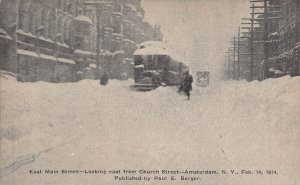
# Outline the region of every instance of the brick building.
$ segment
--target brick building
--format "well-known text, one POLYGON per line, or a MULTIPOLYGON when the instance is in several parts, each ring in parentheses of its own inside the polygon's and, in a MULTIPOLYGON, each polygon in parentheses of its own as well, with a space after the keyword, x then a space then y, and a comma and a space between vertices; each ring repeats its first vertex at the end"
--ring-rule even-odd
POLYGON ((0 5, 0 68, 18 74, 18 79, 24 81, 39 81, 64 82, 75 81, 84 78, 95 78, 97 63, 97 21, 100 21, 99 41, 101 46, 100 55, 100 72, 106 71, 111 78, 120 78, 125 74, 132 75, 132 55, 138 44, 146 40, 162 40, 163 37, 158 26, 153 27, 148 23, 144 21, 144 10, 142 9, 140 0, 109 0, 102 7, 98 15, 95 6, 84 5, 84 0, 1 0, 0 5))

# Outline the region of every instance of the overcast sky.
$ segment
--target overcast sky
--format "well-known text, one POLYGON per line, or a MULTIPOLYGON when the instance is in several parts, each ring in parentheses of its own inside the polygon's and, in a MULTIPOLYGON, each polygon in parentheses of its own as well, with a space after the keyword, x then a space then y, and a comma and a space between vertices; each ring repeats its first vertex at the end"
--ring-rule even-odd
POLYGON ((175 51, 183 56, 188 63, 193 63, 197 62, 201 65, 208 65, 210 69, 214 71, 219 70, 218 68, 224 61, 224 55, 228 48, 228 42, 233 35, 238 33, 238 26, 240 26, 241 18, 245 17, 249 17, 250 8, 250 4, 248 0, 143 0, 142 5, 145 11, 145 19, 152 24, 160 24, 164 35, 164 39, 175 51))

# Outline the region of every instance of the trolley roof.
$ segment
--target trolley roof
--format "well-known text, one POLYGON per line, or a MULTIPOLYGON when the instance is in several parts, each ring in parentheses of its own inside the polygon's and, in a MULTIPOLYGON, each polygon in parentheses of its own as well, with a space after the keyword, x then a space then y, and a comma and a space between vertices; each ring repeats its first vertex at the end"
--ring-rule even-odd
POLYGON ((185 61, 177 54, 170 49, 164 42, 158 41, 145 41, 139 45, 139 47, 134 53, 134 55, 140 55, 144 56, 149 55, 166 55, 175 60, 179 62, 181 62, 187 65, 185 61))

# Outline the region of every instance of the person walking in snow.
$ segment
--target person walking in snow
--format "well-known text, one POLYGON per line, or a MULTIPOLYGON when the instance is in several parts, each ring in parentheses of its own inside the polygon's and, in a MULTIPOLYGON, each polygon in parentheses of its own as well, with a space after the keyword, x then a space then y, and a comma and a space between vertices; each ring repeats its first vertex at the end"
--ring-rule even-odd
POLYGON ((108 76, 105 71, 104 73, 100 78, 100 85, 107 85, 108 83, 108 76))
POLYGON ((188 97, 188 100, 190 100, 190 92, 192 89, 193 78, 192 75, 189 74, 189 71, 186 71, 185 74, 182 87, 181 87, 185 93, 188 97))

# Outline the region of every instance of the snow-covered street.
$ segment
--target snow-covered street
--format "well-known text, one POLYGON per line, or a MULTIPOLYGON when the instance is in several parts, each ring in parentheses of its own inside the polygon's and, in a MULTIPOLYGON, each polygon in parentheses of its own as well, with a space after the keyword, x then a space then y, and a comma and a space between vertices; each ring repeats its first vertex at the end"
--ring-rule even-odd
POLYGON ((44 184, 68 185, 97 184, 135 184, 134 182, 114 181, 113 176, 89 175, 35 175, 29 174, 29 170, 40 169, 70 170, 75 169, 97 169, 110 170, 125 169, 138 170, 142 169, 149 170, 174 170, 178 169, 203 170, 277 170, 279 175, 264 175, 260 178, 256 175, 228 176, 201 176, 201 181, 186 181, 166 182, 160 181, 140 182, 136 184, 243 184, 247 178, 247 184, 258 185, 295 185, 300 182, 300 172, 293 167, 300 166, 299 150, 300 146, 300 78, 283 77, 278 79, 268 79, 262 82, 255 81, 250 83, 245 81, 233 82, 216 82, 205 88, 194 87, 192 92, 191 101, 187 101, 185 96, 178 94, 175 87, 161 87, 151 92, 137 92, 130 90, 129 86, 134 81, 124 81, 110 80, 108 86, 100 86, 98 81, 86 80, 77 83, 53 84, 43 82, 31 83, 20 83, 11 78, 1 78, 0 84, 1 106, 1 180, 1 184, 39 184, 42 180, 44 184), (29 155, 36 157, 24 165, 6 167, 29 155))

